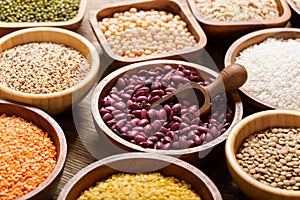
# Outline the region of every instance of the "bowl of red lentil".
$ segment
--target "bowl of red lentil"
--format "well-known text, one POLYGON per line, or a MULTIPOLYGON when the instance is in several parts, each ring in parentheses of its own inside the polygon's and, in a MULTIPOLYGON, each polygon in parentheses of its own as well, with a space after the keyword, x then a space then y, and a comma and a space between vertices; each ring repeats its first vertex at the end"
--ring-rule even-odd
POLYGON ((222 200, 221 195, 214 183, 201 171, 195 167, 181 160, 169 156, 138 152, 140 153, 126 153, 114 155, 95 162, 86 167, 77 173, 64 187, 59 195, 58 200, 91 199, 94 195, 98 198, 103 197, 103 199, 113 199, 117 197, 124 200, 137 199, 180 199, 184 200, 188 199, 192 200, 196 199, 209 200, 222 200))
POLYGON ((299 97, 299 84, 300 84, 298 76, 300 67, 299 65, 300 41, 300 30, 296 28, 272 28, 270 29, 264 29, 250 33, 236 40, 229 48, 226 53, 224 61, 225 65, 236 63, 243 65, 247 70, 249 75, 247 81, 240 89, 242 93, 241 98, 258 108, 267 109, 281 109, 300 110, 299 97))
POLYGON ((19 30, 3 36, 0 40, 0 68, 1 72, 0 79, 0 97, 6 99, 35 106, 45 111, 49 114, 57 114, 66 111, 83 98, 97 80, 100 67, 100 60, 98 52, 91 42, 82 36, 74 32, 60 28, 46 27, 38 27, 19 30))
POLYGON ((300 112, 287 110, 268 110, 255 113, 241 120, 232 130, 228 136, 225 147, 226 159, 229 171, 233 179, 241 190, 251 199, 281 199, 292 200, 300 198, 300 172, 299 168, 300 162, 300 125, 300 112))
POLYGON ((97 131, 101 137, 107 137, 112 145, 126 151, 135 151, 164 154, 176 157, 199 166, 209 165, 217 157, 223 153, 224 143, 228 133, 234 124, 241 120, 243 111, 242 103, 236 90, 226 93, 221 93, 212 98, 211 111, 207 115, 199 117, 195 115, 199 102, 195 94, 191 93, 187 98, 183 98, 165 103, 153 109, 147 109, 147 107, 166 94, 171 93, 178 88, 184 83, 191 81, 196 82, 203 85, 207 85, 218 76, 218 73, 200 65, 188 62, 175 60, 153 60, 133 64, 125 66, 113 72, 107 76, 98 84, 93 92, 91 107, 93 120, 97 131))
POLYGON ((4 100, 0 100, 0 144, 1 148, 0 157, 0 199, 49 199, 53 196, 61 177, 67 154, 67 145, 65 135, 57 122, 45 112, 39 109, 9 102, 4 100))
POLYGON ((87 0, 66 0, 62 1, 52 0, 47 2, 40 0, 27 2, 15 0, 10 1, 0 0, 1 5, 0 12, 1 13, 0 20, 0 36, 2 36, 13 31, 25 28, 36 27, 56 27, 74 30, 78 29, 82 22, 84 15, 86 11, 87 4, 87 0))
POLYGON ((164 1, 142 0, 136 1, 128 0, 126 1, 104 4, 97 10, 90 11, 90 22, 97 38, 107 56, 114 62, 107 70, 110 72, 124 65, 141 61, 163 58, 173 58, 189 60, 197 60, 206 44, 206 36, 202 29, 197 22, 190 11, 185 1, 171 0, 164 1))
POLYGON ((233 0, 227 1, 217 0, 213 1, 199 0, 187 0, 194 15, 207 35, 209 41, 227 42, 229 44, 236 39, 249 32, 264 28, 279 27, 284 27, 288 23, 291 16, 291 12, 287 3, 285 0, 274 0, 266 1, 256 0, 252 1, 244 0, 233 0))
POLYGON ((292 13, 290 21, 293 27, 300 27, 300 1, 298 0, 287 0, 288 3, 290 7, 292 13))

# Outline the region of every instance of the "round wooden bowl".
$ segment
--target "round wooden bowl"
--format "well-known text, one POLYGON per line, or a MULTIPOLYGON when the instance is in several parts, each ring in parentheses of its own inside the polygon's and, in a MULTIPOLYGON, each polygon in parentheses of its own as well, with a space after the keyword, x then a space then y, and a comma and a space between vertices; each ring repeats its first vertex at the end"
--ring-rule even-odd
MULTIPOLYGON (((227 51, 224 60, 225 67, 233 63, 235 63, 236 59, 240 52, 249 47, 253 45, 258 44, 271 37, 274 38, 280 38, 287 39, 291 38, 293 39, 300 38, 300 30, 296 28, 272 28, 268 29, 265 29, 253 32, 246 35, 242 37, 237 40, 231 45, 227 51)), ((242 92, 242 96, 241 94, 242 99, 258 108, 267 109, 282 109, 277 106, 270 104, 270 103, 260 99, 254 95, 253 95, 249 92, 242 86, 241 88, 240 86, 240 91, 242 92)), ((251 76, 250 73, 249 76, 251 76)))
POLYGON ((57 155, 57 162, 56 166, 52 172, 45 181, 40 184, 40 185, 30 192, 23 196, 19 198, 21 200, 30 199, 34 200, 39 199, 50 199, 54 194, 60 180, 64 166, 67 154, 67 144, 65 136, 63 131, 57 122, 53 118, 43 111, 39 109, 33 107, 25 106, 6 101, 0 99, 0 115, 5 114, 9 116, 15 115, 35 124, 46 132, 47 132, 56 147, 57 155))
POLYGON ((230 100, 231 104, 230 106, 234 113, 232 124, 227 131, 215 139, 207 143, 200 146, 178 150, 160 150, 149 148, 145 148, 131 143, 120 137, 107 126, 100 115, 99 108, 103 99, 107 96, 111 88, 115 85, 118 78, 125 74, 136 74, 139 69, 149 69, 161 66, 161 67, 167 64, 175 68, 179 65, 183 65, 186 69, 190 69, 193 71, 198 71, 204 80, 213 79, 218 76, 218 73, 203 66, 196 64, 183 61, 169 60, 155 60, 151 61, 147 61, 128 65, 113 72, 104 78, 97 86, 93 92, 91 107, 93 120, 98 133, 103 137, 107 137, 112 144, 121 149, 127 151, 134 151, 163 154, 176 157, 199 166, 209 165, 210 163, 215 161, 215 158, 224 152, 224 144, 221 143, 226 140, 228 134, 232 126, 242 119, 243 111, 242 103, 237 91, 230 92, 228 96, 230 100))
POLYGON ((125 153, 108 157, 93 163, 78 172, 64 187, 59 195, 58 200, 74 200, 78 198, 81 193, 90 187, 95 185, 97 181, 105 180, 106 179, 113 174, 120 173, 147 173, 158 172, 165 176, 173 176, 192 185, 192 187, 200 196, 202 200, 221 200, 222 198, 220 193, 214 184, 205 174, 195 167, 181 160, 168 156, 146 153, 125 153))
POLYGON ((17 31, 4 36, 0 40, 0 53, 15 46, 32 42, 51 42, 68 46, 73 48, 79 51, 87 58, 90 63, 91 67, 90 71, 84 79, 74 86, 65 90, 58 92, 46 94, 35 94, 20 92, 4 86, 0 85, 0 98, 2 98, 35 106, 51 114, 56 114, 71 108, 72 104, 75 103, 85 96, 93 85, 97 78, 100 67, 100 59, 96 49, 89 40, 74 32, 60 28, 44 27, 40 27, 38 28, 30 28, 17 31))
POLYGON ((258 21, 260 20, 238 21, 215 21, 209 20, 203 17, 197 9, 196 5, 195 0, 188 0, 189 5, 194 15, 207 35, 208 39, 212 42, 227 43, 229 44, 236 39, 247 33, 257 30, 265 28, 280 27, 284 27, 288 23, 291 16, 291 12, 287 3, 285 0, 276 0, 278 7, 280 17, 275 19, 265 20, 258 21))
POLYGON ((227 139, 225 147, 226 159, 230 174, 238 186, 246 196, 250 199, 263 199, 286 200, 293 200, 300 199, 300 191, 290 191, 272 187, 264 184, 251 177, 248 173, 245 172, 239 164, 236 159, 236 154, 243 140, 251 134, 272 127, 299 127, 300 121, 300 112, 296 111, 282 110, 267 110, 269 111, 264 111, 253 114, 241 120, 231 131, 227 139))
POLYGON ((288 3, 291 10, 291 17, 290 21, 293 27, 300 27, 300 8, 295 4, 294 0, 287 0, 287 4, 288 3))

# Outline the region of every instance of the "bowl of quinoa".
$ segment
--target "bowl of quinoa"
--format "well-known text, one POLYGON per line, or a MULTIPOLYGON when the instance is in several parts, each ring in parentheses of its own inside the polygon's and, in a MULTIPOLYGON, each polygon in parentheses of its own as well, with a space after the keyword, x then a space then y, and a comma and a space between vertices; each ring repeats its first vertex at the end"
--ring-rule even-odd
POLYGON ((53 196, 61 177, 67 154, 67 145, 65 136, 62 130, 56 121, 42 110, 35 108, 9 102, 4 100, 0 100, 0 144, 1 148, 0 155, 0 199, 49 199, 53 196))
POLYGON ((221 200, 222 198, 220 193, 212 181, 201 171, 195 167, 185 162, 169 156, 144 153, 124 153, 105 158, 89 165, 77 173, 64 187, 59 195, 58 200, 75 200, 99 198, 108 199, 114 199, 118 198, 126 200, 137 199, 173 199, 184 200, 188 199, 193 200, 221 200))
POLYGON ((100 10, 92 10, 90 13, 90 22, 97 38, 107 56, 114 62, 108 69, 110 72, 120 66, 141 61, 163 58, 173 58, 189 60, 197 60, 206 44, 206 36, 202 29, 197 22, 190 11, 186 3, 178 0, 156 1, 141 0, 137 1, 128 0, 126 1, 111 3, 101 5, 100 10))
POLYGON ((6 99, 35 106, 51 114, 57 114, 67 110, 74 104, 84 97, 97 79, 100 66, 100 59, 97 51, 93 45, 85 38, 78 34, 61 28, 42 27, 30 28, 16 31, 5 36, 0 39, 0 62, 1 76, 0 87, 0 97, 6 99))
POLYGON ((300 112, 288 110, 268 110, 252 114, 241 120, 232 130, 228 136, 225 146, 225 150, 227 165, 232 178, 245 195, 250 199, 279 199, 292 200, 300 198, 300 169, 299 171, 300 157, 300 112))
POLYGON ((271 0, 267 1, 259 0, 255 0, 251 1, 247 0, 231 0, 227 1, 219 0, 187 0, 194 15, 207 35, 209 40, 221 42, 230 43, 239 37, 245 34, 259 29, 275 27, 284 27, 288 23, 291 16, 291 12, 287 3, 285 0, 271 0))
POLYGON ((11 1, 1 0, 0 2, 1 6, 0 11, 0 36, 2 36, 13 31, 25 28, 36 27, 56 27, 74 30, 78 29, 81 24, 86 10, 87 4, 87 0, 53 0, 49 1, 37 0, 30 0, 26 1, 12 0, 11 1))
POLYGON ((300 27, 300 1, 298 0, 287 0, 288 3, 290 7, 292 14, 290 21, 293 27, 300 27))
POLYGON ((300 110, 300 101, 299 96, 300 92, 299 87, 300 81, 299 76, 300 68, 299 64, 300 42, 300 33, 299 29, 293 28, 273 28, 256 31, 248 34, 235 41, 229 48, 226 53, 224 61, 227 65, 231 63, 238 63, 244 66, 247 70, 249 74, 248 79, 244 85, 240 88, 243 98, 254 106, 264 109, 279 109, 300 110))

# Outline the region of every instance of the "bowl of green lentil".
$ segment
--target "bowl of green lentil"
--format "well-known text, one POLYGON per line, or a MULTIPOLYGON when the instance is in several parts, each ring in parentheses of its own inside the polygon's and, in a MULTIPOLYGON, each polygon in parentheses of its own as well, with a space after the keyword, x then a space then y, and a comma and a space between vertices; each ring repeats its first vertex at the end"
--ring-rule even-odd
POLYGON ((5 199, 9 200, 16 199, 49 199, 53 196, 61 177, 67 154, 67 145, 65 136, 63 131, 59 125, 51 116, 39 109, 9 102, 4 100, 0 100, 0 152, 0 199, 5 199))
POLYGON ((300 112, 287 110, 268 110, 253 114, 241 120, 231 131, 227 139, 225 147, 226 159, 230 174, 240 189, 251 199, 276 199, 294 200, 300 198, 300 172, 299 168, 300 162, 300 112))
POLYGON ((72 30, 76 30, 80 26, 84 16, 86 10, 87 4, 87 0, 53 0, 49 1, 37 0, 22 1, 14 0, 10 1, 2 0, 0 2, 1 5, 0 10, 0 37, 8 33, 19 29, 33 27, 39 27, 43 26, 64 28, 72 30))
POLYGON ((126 200, 139 199, 165 199, 192 200, 196 199, 209 200, 221 200, 222 198, 220 193, 215 185, 205 174, 195 167, 187 163, 176 158, 162 155, 145 153, 126 153, 111 156, 95 162, 86 167, 77 173, 64 187, 59 195, 58 200, 93 199, 93 197, 108 199, 116 199, 116 197, 126 200))
POLYGON ((73 105, 84 97, 97 79, 100 66, 100 60, 98 52, 91 42, 82 36, 72 31, 60 28, 48 27, 38 27, 19 30, 4 36, 0 39, 0 66, 1 72, 0 79, 0 96, 1 98, 32 105, 41 109, 52 115, 60 113, 70 109, 73 105))

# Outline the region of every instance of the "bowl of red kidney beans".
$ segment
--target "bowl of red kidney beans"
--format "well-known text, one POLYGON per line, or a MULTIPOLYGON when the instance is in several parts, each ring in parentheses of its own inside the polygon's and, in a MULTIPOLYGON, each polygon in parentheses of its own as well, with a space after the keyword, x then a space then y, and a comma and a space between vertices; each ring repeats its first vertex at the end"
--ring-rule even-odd
POLYGON ((123 150, 131 152, 135 151, 155 153, 174 156, 193 164, 205 165, 215 158, 220 153, 224 153, 224 143, 231 128, 235 124, 242 119, 243 111, 242 103, 237 91, 226 92, 222 92, 211 98, 211 111, 207 114, 203 116, 198 116, 194 113, 201 106, 196 92, 192 92, 188 95, 178 97, 153 108, 150 106, 165 95, 173 92, 178 88, 188 82, 195 82, 204 87, 211 83, 218 75, 218 73, 208 68, 201 65, 184 61, 174 60, 154 60, 131 64, 123 67, 111 73, 100 81, 93 92, 91 106, 93 120, 98 133, 102 136, 107 137, 112 144, 123 150))

